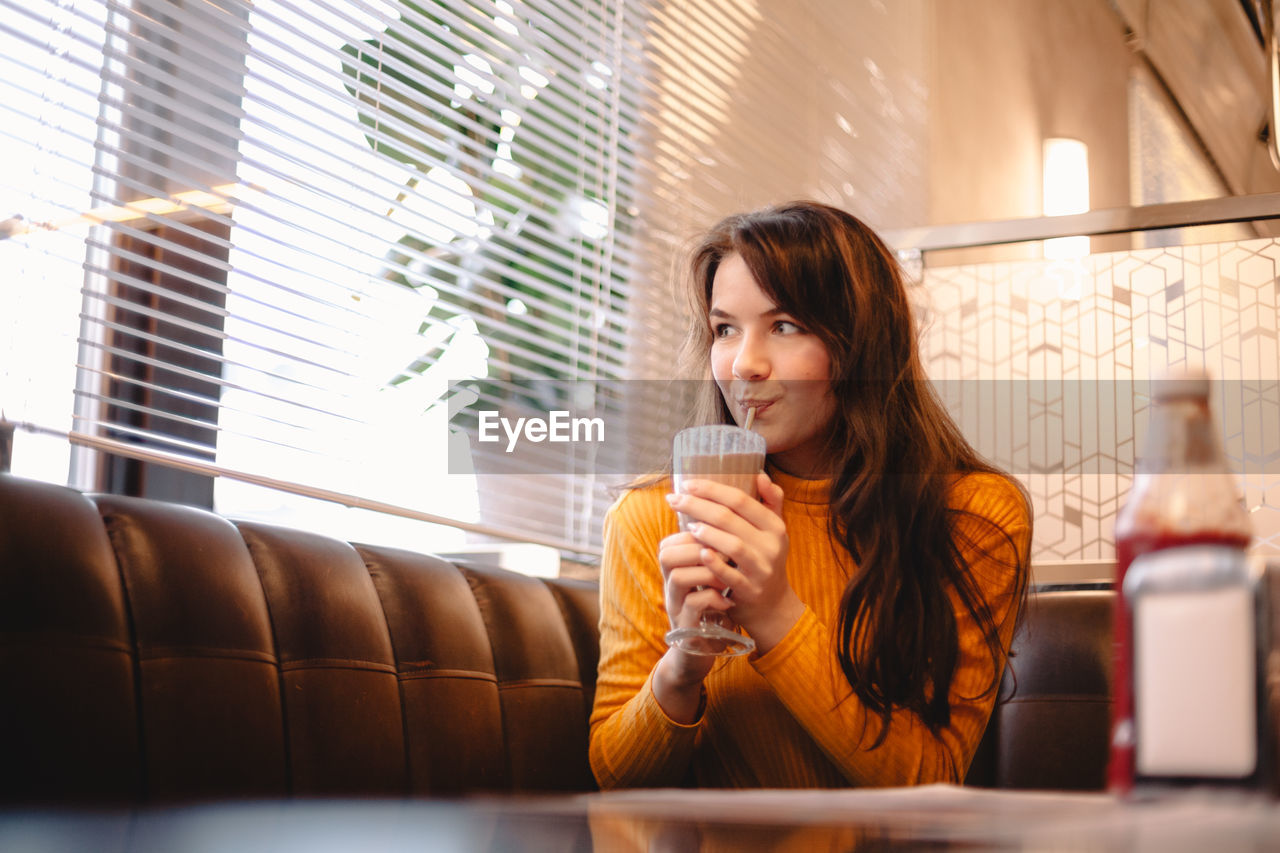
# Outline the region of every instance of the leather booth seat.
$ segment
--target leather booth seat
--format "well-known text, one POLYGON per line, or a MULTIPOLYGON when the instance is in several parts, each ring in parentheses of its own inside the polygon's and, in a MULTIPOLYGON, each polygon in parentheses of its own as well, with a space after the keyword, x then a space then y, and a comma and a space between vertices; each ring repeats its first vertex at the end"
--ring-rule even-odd
POLYGON ((1106 783, 1106 766, 1109 752, 1115 592, 1109 589, 1048 589, 1032 593, 1012 644, 1012 657, 1000 687, 1000 698, 966 778, 966 784, 1009 789, 1102 790, 1106 783))
POLYGON ((97 496, 0 474, 0 800, 149 802, 226 797, 459 794, 482 791, 562 791, 594 788, 587 760, 587 723, 597 658, 597 590, 591 582, 540 579, 389 548, 353 545, 309 533, 258 524, 236 524, 206 511, 148 500, 97 496))
MULTIPOLYGON (((151 803, 213 798, 317 796, 453 796, 473 793, 585 791, 595 787, 587 762, 587 726, 598 658, 597 585, 581 580, 541 579, 393 548, 352 544, 292 529, 231 521, 207 511, 149 500, 95 495, 0 474, 0 803, 151 803)), ((1010 677, 968 781, 999 787, 1100 788, 1106 740, 1110 592, 1042 594, 1015 642, 1016 692, 1010 677)))

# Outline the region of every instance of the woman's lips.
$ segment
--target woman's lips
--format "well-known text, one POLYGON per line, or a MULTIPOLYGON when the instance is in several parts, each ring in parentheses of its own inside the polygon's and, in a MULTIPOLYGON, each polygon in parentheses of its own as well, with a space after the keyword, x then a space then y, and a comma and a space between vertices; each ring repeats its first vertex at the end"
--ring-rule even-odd
POLYGON ((777 400, 740 400, 738 404, 742 413, 745 415, 752 408, 756 409, 756 417, 759 417, 763 411, 773 404, 777 400))

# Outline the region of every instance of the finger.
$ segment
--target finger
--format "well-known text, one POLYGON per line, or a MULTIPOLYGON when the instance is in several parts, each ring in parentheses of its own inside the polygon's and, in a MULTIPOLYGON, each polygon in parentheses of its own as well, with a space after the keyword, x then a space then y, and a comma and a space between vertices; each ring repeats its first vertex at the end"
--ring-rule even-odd
POLYGON ((713 480, 696 478, 685 481, 677 494, 695 494, 718 503, 734 506, 744 506, 749 503, 758 503, 757 499, 737 486, 713 480))
MULTIPOLYGON (((686 515, 695 523, 701 523, 731 531, 740 536, 749 535, 754 526, 752 522, 740 514, 738 510, 711 498, 689 493, 678 495, 672 505, 675 510, 686 515)), ((737 492, 739 497, 748 500, 742 492, 737 492)), ((767 515, 768 511, 756 506, 767 515)))
POLYGON ((666 605, 672 624, 696 624, 699 614, 706 609, 723 611, 733 606, 731 601, 724 599, 721 593, 722 586, 713 572, 704 566, 673 570, 666 591, 666 605))
MULTIPOLYGON (((706 570, 702 564, 701 553, 703 546, 696 542, 688 544, 683 544, 660 552, 658 561, 664 585, 669 585, 670 578, 674 572, 686 569, 706 570)), ((691 587, 698 584, 705 585, 708 580, 704 579, 687 582, 686 586, 691 587)), ((688 590, 684 590, 678 594, 683 595, 688 590)))
POLYGON ((678 546, 678 548, 665 550, 659 554, 659 565, 664 581, 673 571, 683 568, 698 567, 701 563, 700 553, 702 546, 695 543, 691 545, 678 546))
POLYGON ((691 595, 719 585, 718 579, 712 570, 706 566, 700 563, 696 565, 676 568, 671 571, 667 584, 668 592, 678 599, 686 598, 691 595))
POLYGON ((780 517, 782 512, 783 503, 785 496, 784 489, 772 481, 766 473, 762 472, 757 475, 757 486, 762 504, 780 517))
MULTIPOLYGON (((735 565, 742 562, 747 553, 743 539, 732 532, 721 529, 707 523, 694 523, 690 530, 703 551, 712 551, 726 565, 735 565)), ((705 565, 709 564, 705 554, 699 553, 699 562, 705 565)))
POLYGON ((660 540, 658 546, 659 552, 665 548, 672 547, 693 542, 693 537, 686 531, 682 531, 669 535, 660 540))
MULTIPOLYGON (((678 511, 682 512, 694 519, 707 522, 719 527, 725 527, 732 524, 736 517, 759 529, 768 529, 780 521, 781 500, 777 501, 776 508, 767 507, 755 498, 740 490, 722 483, 705 480, 693 480, 686 483, 671 505, 678 511)), ((776 497, 775 493, 770 490, 770 497, 776 497)), ((781 490, 770 483, 771 488, 781 490)))
POLYGON ((701 550, 700 557, 702 565, 713 574, 715 581, 710 585, 715 587, 724 599, 731 600, 731 596, 724 596, 724 590, 751 588, 751 584, 748 576, 734 563, 722 553, 712 548, 708 547, 701 550))
POLYGON ((689 531, 682 531, 679 535, 664 538, 659 544, 658 553, 659 563, 665 562, 670 566, 695 564, 697 560, 695 556, 690 556, 699 544, 689 531))
POLYGON ((723 594, 723 585, 711 575, 713 582, 692 591, 686 599, 686 606, 690 608, 696 613, 700 613, 706 610, 712 610, 724 612, 732 608, 734 604, 731 598, 726 598, 723 594))
POLYGON ((700 506, 697 511, 702 518, 694 521, 688 530, 699 543, 721 551, 729 560, 740 563, 751 554, 774 554, 778 549, 778 544, 786 535, 785 525, 781 518, 762 507, 763 518, 759 520, 760 526, 737 515, 723 506, 704 510, 700 506))

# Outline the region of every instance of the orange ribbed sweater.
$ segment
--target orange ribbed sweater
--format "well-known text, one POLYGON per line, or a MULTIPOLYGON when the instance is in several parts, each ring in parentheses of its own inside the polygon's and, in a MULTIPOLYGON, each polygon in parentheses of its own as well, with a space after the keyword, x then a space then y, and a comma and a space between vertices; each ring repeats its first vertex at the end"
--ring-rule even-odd
MULTIPOLYGON (((897 712, 882 746, 870 750, 881 725, 854 697, 836 662, 834 633, 840 597, 852 570, 849 553, 832 543, 828 533, 828 481, 805 481, 770 469, 770 475, 785 492, 783 515, 789 536, 788 581, 807 609, 788 635, 768 653, 721 659, 705 680, 705 711, 697 722, 685 726, 669 719, 652 694, 650 674, 666 648, 663 636, 669 628, 657 555, 658 541, 677 530, 676 517, 664 500, 669 481, 625 493, 606 515, 601 585, 601 654, 590 736, 590 763, 602 788, 678 786, 691 780, 700 787, 804 787, 885 786, 962 781, 995 702, 994 690, 981 695, 992 679, 992 659, 979 627, 954 595, 961 655, 951 690, 951 724, 935 737, 913 713, 897 712)), ((1012 562, 1024 565, 1030 542, 1030 518, 1021 493, 1012 483, 996 475, 972 474, 953 484, 949 503, 990 520, 1013 539, 1017 556, 1000 534, 961 513, 956 523, 975 544, 963 552, 995 618, 1003 648, 1009 647, 1020 604, 1012 562)))

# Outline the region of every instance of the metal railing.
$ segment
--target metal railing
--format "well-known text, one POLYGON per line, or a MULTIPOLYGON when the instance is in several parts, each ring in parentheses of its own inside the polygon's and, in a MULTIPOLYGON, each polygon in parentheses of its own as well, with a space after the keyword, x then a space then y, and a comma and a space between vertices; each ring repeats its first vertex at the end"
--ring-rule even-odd
POLYGON ((1160 229, 1280 219, 1280 192, 1276 192, 1130 207, 1094 210, 1079 214, 894 229, 880 232, 887 243, 900 252, 920 252, 989 246, 1072 236, 1098 236, 1160 229))

